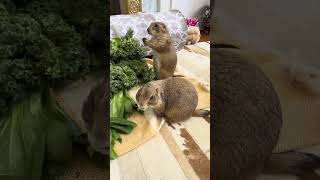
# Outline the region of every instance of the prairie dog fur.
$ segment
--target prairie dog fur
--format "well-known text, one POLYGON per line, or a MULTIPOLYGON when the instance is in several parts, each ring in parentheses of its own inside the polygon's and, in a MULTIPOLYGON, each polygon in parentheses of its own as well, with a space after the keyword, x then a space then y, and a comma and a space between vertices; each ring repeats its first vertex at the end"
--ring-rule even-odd
POLYGON ((161 22, 152 22, 148 28, 147 30, 150 35, 153 36, 149 40, 143 37, 143 41, 145 45, 150 47, 153 51, 153 67, 155 72, 156 78, 157 79, 164 79, 170 77, 172 77, 176 68, 177 62, 177 56, 175 47, 171 44, 171 38, 169 33, 165 24, 161 22))
POLYGON ((136 95, 137 104, 140 109, 144 110, 148 108, 152 108, 157 116, 165 118, 168 123, 175 123, 189 119, 192 116, 208 116, 209 112, 204 110, 196 110, 198 103, 198 97, 197 92, 194 86, 188 81, 184 79, 172 77, 164 80, 152 81, 146 84, 139 89, 136 95))
POLYGON ((262 70, 242 56, 239 51, 235 51, 228 49, 218 49, 211 49, 214 54, 214 61, 210 71, 213 73, 213 83, 215 87, 212 95, 214 116, 213 119, 212 133, 213 158, 212 174, 214 180, 255 180, 258 175, 263 173, 272 174, 284 173, 298 176, 302 180, 315 180, 320 178, 315 174, 314 169, 320 167, 320 158, 311 154, 299 152, 289 152, 272 154, 272 152, 278 141, 280 132, 282 127, 282 114, 279 100, 271 82, 262 71, 262 70))

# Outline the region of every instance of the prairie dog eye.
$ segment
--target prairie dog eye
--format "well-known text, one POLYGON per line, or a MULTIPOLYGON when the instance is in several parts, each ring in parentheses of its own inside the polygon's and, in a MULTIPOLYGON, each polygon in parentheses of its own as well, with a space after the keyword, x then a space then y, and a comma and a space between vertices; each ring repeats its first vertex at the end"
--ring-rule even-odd
POLYGON ((158 26, 158 24, 156 24, 153 26, 157 28, 158 26))
POLYGON ((155 96, 153 95, 150 96, 150 101, 153 101, 155 98, 155 96))

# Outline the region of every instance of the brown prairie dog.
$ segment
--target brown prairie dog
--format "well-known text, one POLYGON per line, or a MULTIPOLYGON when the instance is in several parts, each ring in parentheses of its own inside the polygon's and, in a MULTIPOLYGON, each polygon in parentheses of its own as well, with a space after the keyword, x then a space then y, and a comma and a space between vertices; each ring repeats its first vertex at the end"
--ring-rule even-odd
POLYGON ((145 45, 150 47, 153 51, 153 65, 156 77, 156 79, 164 79, 170 77, 172 77, 176 68, 177 62, 177 56, 175 47, 171 44, 171 38, 165 24, 161 22, 152 22, 148 28, 147 30, 150 35, 153 36, 149 40, 143 37, 143 41, 145 45))
POLYGON ((182 78, 178 78, 172 77, 164 80, 152 81, 146 84, 139 89, 136 95, 137 104, 140 109, 144 110, 148 108, 152 108, 157 116, 162 117, 169 123, 177 123, 188 119, 192 116, 196 116, 203 117, 209 116, 209 111, 203 110, 196 110, 198 103, 198 97, 197 92, 194 86, 188 81, 182 78))
POLYGON ((224 48, 213 48, 215 61, 212 66, 210 66, 215 87, 212 94, 212 104, 214 113, 212 131, 212 135, 213 157, 213 179, 220 180, 255 180, 258 175, 263 173, 272 174, 285 174, 296 175, 302 180, 315 180, 320 178, 313 170, 320 167, 320 158, 314 155, 306 153, 294 151, 281 153, 272 153, 277 144, 282 126, 282 115, 280 101, 271 81, 267 77, 260 68, 250 61, 248 57, 243 55, 240 50, 235 50, 224 48))

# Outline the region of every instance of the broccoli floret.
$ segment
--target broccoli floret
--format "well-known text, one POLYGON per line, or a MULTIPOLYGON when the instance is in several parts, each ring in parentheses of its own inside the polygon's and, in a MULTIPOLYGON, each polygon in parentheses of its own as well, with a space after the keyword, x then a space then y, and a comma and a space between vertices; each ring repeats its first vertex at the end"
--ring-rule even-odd
POLYGON ((0 117, 2 113, 1 110, 6 106, 27 96, 29 92, 47 85, 51 86, 62 81, 74 80, 86 74, 89 70, 90 61, 88 53, 82 45, 81 36, 58 15, 50 13, 34 18, 30 15, 25 13, 13 14, 8 13, 2 4, 0 7, 0 33, 0 97, 0 117))
POLYGON ((111 47, 110 54, 111 58, 111 62, 117 63, 121 60, 122 61, 133 60, 138 59, 142 59, 144 56, 144 51, 137 40, 133 38, 133 30, 131 29, 129 29, 125 36, 121 37, 116 37, 112 39, 110 43, 111 47))
POLYGON ((111 95, 115 94, 119 91, 126 89, 129 89, 135 86, 138 82, 138 80, 136 74, 130 67, 126 66, 122 66, 111 64, 110 65, 110 85, 111 95))
POLYGON ((154 73, 143 60, 131 60, 129 61, 122 61, 119 63, 115 65, 116 64, 110 64, 110 83, 111 95, 116 93, 119 91, 123 90, 127 90, 137 85, 146 83, 150 81, 154 80, 154 73))
POLYGON ((154 80, 155 76, 153 70, 149 68, 147 64, 143 59, 144 55, 144 51, 137 41, 133 37, 133 30, 129 29, 125 36, 112 38, 110 45, 111 45, 111 61, 110 73, 111 85, 110 83, 111 91, 111 95, 121 90, 127 90, 137 85, 143 84, 148 82, 154 80))
POLYGON ((154 80, 155 76, 153 70, 149 68, 146 62, 142 60, 132 60, 128 61, 119 61, 121 62, 117 64, 120 66, 127 66, 131 68, 136 74, 138 80, 138 84, 143 84, 148 82, 154 80))

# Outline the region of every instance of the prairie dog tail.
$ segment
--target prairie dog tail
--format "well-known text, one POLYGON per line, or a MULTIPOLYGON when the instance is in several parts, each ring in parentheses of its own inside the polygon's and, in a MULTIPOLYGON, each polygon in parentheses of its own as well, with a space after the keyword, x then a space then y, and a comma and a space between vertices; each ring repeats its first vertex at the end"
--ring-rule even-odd
POLYGON ((209 123, 210 121, 210 111, 202 109, 197 109, 199 110, 195 110, 193 113, 193 116, 196 117, 201 117, 205 118, 209 123))
POLYGON ((272 154, 271 158, 270 159, 265 165, 264 173, 269 174, 290 174, 298 176, 301 180, 319 180, 320 176, 316 174, 314 170, 320 167, 320 157, 317 156, 309 153, 295 152, 288 152, 284 153, 278 153, 272 154))

